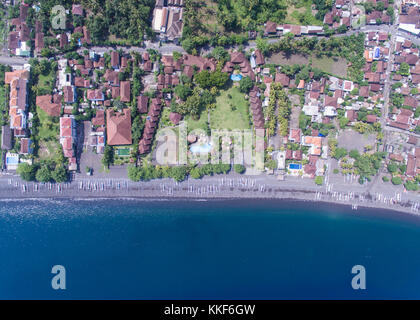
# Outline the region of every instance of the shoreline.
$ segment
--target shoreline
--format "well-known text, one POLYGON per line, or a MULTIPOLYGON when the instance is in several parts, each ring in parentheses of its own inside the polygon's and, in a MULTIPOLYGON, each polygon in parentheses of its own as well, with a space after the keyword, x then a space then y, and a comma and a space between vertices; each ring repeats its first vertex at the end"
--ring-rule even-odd
POLYGON ((390 198, 377 199, 369 192, 351 192, 328 191, 328 187, 308 186, 304 188, 298 186, 268 185, 256 183, 255 179, 249 178, 233 179, 213 177, 213 179, 201 180, 189 180, 179 183, 166 179, 144 182, 133 182, 123 179, 114 181, 109 179, 93 181, 85 180, 77 180, 70 183, 60 184, 50 184, 17 182, 17 181, 0 184, 0 201, 41 200, 71 200, 75 201, 100 200, 148 200, 163 201, 182 200, 209 201, 214 200, 222 201, 233 200, 260 201, 275 200, 296 201, 310 203, 316 202, 331 206, 336 205, 352 209, 357 216, 358 208, 383 210, 392 212, 392 217, 402 213, 407 216, 420 218, 419 210, 413 210, 414 205, 412 200, 399 201, 395 202, 390 198))

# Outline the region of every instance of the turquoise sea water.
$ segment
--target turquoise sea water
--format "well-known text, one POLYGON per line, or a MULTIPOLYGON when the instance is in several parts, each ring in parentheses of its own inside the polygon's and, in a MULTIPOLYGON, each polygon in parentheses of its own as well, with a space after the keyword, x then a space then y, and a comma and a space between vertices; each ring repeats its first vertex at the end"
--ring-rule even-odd
POLYGON ((298 299, 346 298, 353 299, 420 298, 420 220, 396 212, 361 209, 352 212, 349 208, 322 204, 286 201, 159 201, 119 200, 83 201, 26 201, 0 201, 0 298, 75 299, 298 299), (351 267, 362 264, 366 269, 366 291, 354 291, 351 286, 351 267), (66 290, 56 291, 51 288, 52 265, 63 265, 66 269, 66 290))

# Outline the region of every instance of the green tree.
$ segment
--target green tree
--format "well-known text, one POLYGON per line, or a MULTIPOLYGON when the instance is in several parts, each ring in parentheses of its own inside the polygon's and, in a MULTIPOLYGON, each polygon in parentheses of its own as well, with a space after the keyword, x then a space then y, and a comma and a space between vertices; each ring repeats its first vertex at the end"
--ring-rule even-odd
POLYGON ((203 173, 199 167, 195 167, 191 170, 190 175, 193 179, 200 179, 202 178, 204 174, 203 173))
POLYGON ((174 179, 175 181, 180 182, 186 179, 186 178, 188 174, 188 168, 185 166, 174 166, 176 167, 171 167, 170 173, 170 177, 174 179))
POLYGON ((349 119, 345 117, 342 117, 339 121, 340 128, 344 129, 349 122, 349 119))
POLYGON ((102 158, 102 163, 105 167, 109 168, 109 166, 113 163, 114 157, 114 151, 112 146, 108 145, 107 145, 104 150, 104 154, 102 158))
POLYGON ((315 183, 318 185, 322 185, 324 180, 323 176, 316 176, 315 179, 315 183))
POLYGON ((234 171, 240 174, 244 173, 246 169, 245 166, 244 166, 240 164, 235 164, 234 167, 234 171))
POLYGON ((344 148, 336 148, 334 153, 333 156, 335 159, 339 160, 347 155, 347 150, 344 148))
POLYGON ((354 159, 356 159, 360 157, 360 152, 359 154, 358 150, 354 149, 349 152, 349 156, 354 159))
POLYGON ((57 182, 63 182, 67 181, 68 177, 67 175, 67 171, 64 166, 58 165, 57 165, 52 173, 52 178, 57 182))
POLYGON ((211 56, 217 60, 222 62, 223 63, 229 60, 230 60, 230 56, 227 50, 220 46, 218 46, 214 48, 211 53, 211 56))
POLYGON ((245 93, 249 93, 254 84, 254 83, 251 78, 247 76, 242 78, 239 83, 239 88, 241 92, 245 93))
POLYGON ((18 165, 17 172, 23 180, 27 181, 31 181, 35 180, 35 176, 36 170, 35 166, 31 165, 27 163, 21 163, 18 165))
POLYGON ((268 54, 269 50, 269 44, 267 40, 260 37, 259 36, 256 40, 256 43, 257 47, 264 55, 268 54))
POLYGON ((392 184, 397 185, 398 185, 402 184, 402 180, 401 177, 395 176, 397 177, 393 177, 391 180, 392 184))
POLYGON ((37 181, 42 182, 50 182, 52 178, 50 169, 47 165, 43 165, 36 171, 36 175, 35 176, 37 181))
POLYGON ((388 172, 393 173, 394 173, 398 170, 398 166, 394 163, 392 162, 387 165, 388 172))
POLYGON ((410 191, 417 191, 419 189, 418 184, 417 182, 410 181, 406 181, 406 183, 404 185, 405 188, 410 191))
POLYGON ((190 87, 186 85, 178 85, 174 88, 174 92, 181 100, 186 101, 187 97, 191 95, 192 91, 190 87))

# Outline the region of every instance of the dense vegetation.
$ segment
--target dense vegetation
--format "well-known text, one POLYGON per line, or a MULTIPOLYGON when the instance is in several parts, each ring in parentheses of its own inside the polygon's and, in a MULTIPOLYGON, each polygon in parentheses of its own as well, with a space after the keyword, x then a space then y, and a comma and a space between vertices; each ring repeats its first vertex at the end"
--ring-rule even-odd
POLYGON ((269 44, 266 40, 262 39, 257 44, 258 48, 266 55, 277 52, 282 52, 287 55, 296 54, 301 54, 309 56, 314 55, 318 57, 340 57, 345 59, 351 63, 348 70, 348 77, 354 81, 361 82, 363 81, 364 75, 362 70, 365 63, 365 60, 363 56, 364 50, 364 40, 365 36, 362 32, 358 34, 349 36, 324 38, 320 39, 313 37, 312 38, 304 37, 298 39, 294 39, 293 36, 286 36, 274 43, 269 44))
POLYGON ((185 180, 189 176, 195 179, 199 179, 206 175, 223 174, 228 173, 231 169, 231 164, 206 164, 200 167, 190 165, 188 166, 176 166, 172 167, 166 166, 155 166, 147 164, 138 167, 132 166, 128 166, 128 177, 133 181, 148 181, 153 179, 168 178, 173 178, 174 180, 179 182, 185 180))
POLYGON ((122 1, 114 0, 81 0, 83 6, 91 10, 93 14, 88 21, 88 25, 91 31, 92 40, 97 43, 101 43, 107 40, 110 35, 114 35, 118 38, 127 40, 131 44, 139 44, 143 39, 144 35, 153 36, 150 24, 151 15, 155 2, 154 0, 126 0, 122 1))

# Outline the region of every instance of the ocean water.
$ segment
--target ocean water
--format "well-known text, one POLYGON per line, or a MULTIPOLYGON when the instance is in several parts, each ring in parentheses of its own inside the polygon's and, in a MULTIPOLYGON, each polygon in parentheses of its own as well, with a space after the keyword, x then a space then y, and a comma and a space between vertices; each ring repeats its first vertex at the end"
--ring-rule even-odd
POLYGON ((367 209, 353 211, 346 207, 294 201, 261 201, 233 200, 229 201, 97 200, 26 200, 22 201, 0 201, 0 299, 325 299, 420 299, 420 219, 397 212, 367 209), (354 265, 364 265, 366 272, 366 290, 354 290, 351 285, 352 275, 351 270, 354 265), (66 290, 54 290, 51 286, 53 265, 63 265, 66 270, 66 290))

